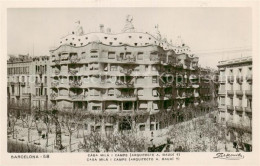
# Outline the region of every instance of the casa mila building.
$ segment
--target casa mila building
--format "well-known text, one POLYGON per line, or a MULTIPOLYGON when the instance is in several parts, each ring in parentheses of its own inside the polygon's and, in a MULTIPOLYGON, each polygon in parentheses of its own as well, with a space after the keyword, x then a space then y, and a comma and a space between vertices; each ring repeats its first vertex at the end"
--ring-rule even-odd
POLYGON ((179 36, 175 44, 162 37, 157 26, 155 26, 154 33, 141 32, 137 32, 132 23, 133 17, 127 16, 125 25, 121 33, 112 33, 110 28, 106 28, 101 23, 99 32, 94 32, 85 34, 79 22, 77 23, 74 31, 70 34, 60 39, 59 46, 50 51, 51 82, 49 99, 52 106, 60 111, 75 110, 82 111, 87 115, 82 124, 87 131, 102 131, 111 132, 135 129, 149 132, 159 130, 169 125, 183 121, 211 111, 210 103, 214 97, 211 87, 212 82, 203 77, 199 78, 200 73, 210 74, 212 71, 205 69, 202 70, 198 65, 199 58, 191 54, 189 46, 185 45, 179 36), (206 84, 201 92, 200 82, 205 79, 206 84), (184 115, 185 108, 194 108, 184 115))

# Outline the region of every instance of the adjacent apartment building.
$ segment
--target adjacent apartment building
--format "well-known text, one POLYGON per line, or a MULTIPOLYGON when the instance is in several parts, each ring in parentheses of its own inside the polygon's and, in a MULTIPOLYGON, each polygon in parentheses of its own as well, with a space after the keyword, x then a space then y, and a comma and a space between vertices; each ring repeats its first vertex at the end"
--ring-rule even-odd
POLYGON ((49 61, 49 56, 44 56, 34 57, 27 55, 17 55, 19 56, 10 55, 7 64, 7 88, 8 108, 14 109, 19 112, 25 110, 25 109, 29 111, 32 109, 47 109, 48 103, 48 99, 49 101, 48 94, 50 85, 49 72, 50 68, 49 61))
POLYGON ((237 142, 241 139, 245 147, 250 151, 252 143, 252 84, 253 80, 252 73, 252 57, 251 56, 247 57, 223 61, 220 61, 218 65, 219 71, 219 89, 218 93, 219 107, 219 122, 227 127, 226 136, 230 141, 237 142))

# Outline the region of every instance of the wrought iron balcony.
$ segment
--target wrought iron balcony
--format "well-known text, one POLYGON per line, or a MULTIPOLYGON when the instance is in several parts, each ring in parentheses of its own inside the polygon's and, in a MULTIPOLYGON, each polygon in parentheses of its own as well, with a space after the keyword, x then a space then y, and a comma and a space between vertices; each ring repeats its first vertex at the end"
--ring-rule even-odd
POLYGON ((130 58, 117 58, 117 61, 125 62, 129 63, 133 63, 136 62, 136 58, 134 57, 130 58))
POLYGON ((119 99, 128 101, 129 100, 135 100, 137 97, 138 96, 134 94, 130 95, 126 95, 123 94, 115 96, 119 99))
POLYGON ((230 128, 234 128, 241 129, 251 132, 252 130, 251 126, 246 125, 241 123, 242 122, 238 122, 236 123, 231 121, 227 121, 229 122, 226 122, 226 126, 230 128))
POLYGON ((132 69, 121 69, 120 72, 126 74, 126 75, 130 75, 132 73, 132 69))
POLYGON ((171 94, 165 94, 165 97, 170 98, 172 98, 173 95, 171 94))
POLYGON ((253 113, 252 112, 252 108, 250 107, 245 107, 245 112, 253 113))
POLYGON ((79 87, 83 84, 82 83, 81 81, 71 81, 69 84, 70 86, 74 88, 79 87))
POLYGON ((20 84, 21 86, 25 86, 26 84, 26 82, 21 82, 20 84))
POLYGON ((116 80, 115 85, 125 87, 134 87, 134 82, 125 82, 117 81, 116 80))
POLYGON ((75 75, 79 72, 78 71, 77 69, 69 69, 69 72, 68 70, 69 74, 74 75, 75 75))
POLYGON ((183 68, 183 64, 180 62, 179 61, 176 65, 177 68, 183 68))
POLYGON ((229 83, 233 83, 234 81, 234 76, 228 76, 228 81, 229 83))
POLYGON ((224 76, 219 76, 219 78, 218 82, 223 83, 227 82, 226 81, 226 77, 224 76))
POLYGON ((60 70, 55 70, 54 74, 57 75, 61 74, 60 73, 60 70))
POLYGON ((252 90, 246 90, 245 92, 246 96, 252 96, 252 90))
POLYGON ((78 94, 69 94, 69 97, 73 100, 82 100, 86 97, 84 95, 78 94))
POLYGON ((227 110, 229 110, 233 111, 234 110, 234 106, 232 105, 227 105, 227 110))
POLYGON ((79 62, 80 60, 80 58, 70 58, 70 63, 75 64, 79 62))
POLYGON ((236 79, 238 83, 242 83, 243 81, 243 76, 236 76, 236 79))
POLYGON ((61 60, 60 59, 56 59, 55 61, 54 59, 55 64, 60 64, 61 60))
POLYGON ((52 93, 51 92, 50 97, 52 100, 57 99, 55 98, 59 95, 56 93, 52 93))
POLYGON ((236 95, 239 96, 243 96, 243 91, 241 90, 236 90, 236 95))
POLYGON ((59 85, 59 84, 58 80, 57 82, 52 82, 51 85, 53 87, 55 87, 59 85))
POLYGON ((250 82, 251 80, 252 82, 252 74, 250 74, 246 76, 246 80, 250 82))
POLYGON ((243 110, 242 106, 236 106, 235 109, 236 107, 236 111, 243 111, 243 110))

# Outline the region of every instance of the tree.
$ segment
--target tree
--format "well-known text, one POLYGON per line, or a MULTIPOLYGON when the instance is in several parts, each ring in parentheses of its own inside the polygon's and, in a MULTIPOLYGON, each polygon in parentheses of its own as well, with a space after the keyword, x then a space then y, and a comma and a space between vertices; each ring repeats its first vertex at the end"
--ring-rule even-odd
POLYGON ((28 142, 31 142, 31 138, 30 140, 31 136, 30 133, 34 123, 35 123, 35 115, 33 113, 29 114, 23 113, 21 119, 23 123, 27 129, 28 142))
POLYGON ((10 108, 8 108, 8 128, 12 129, 10 130, 12 134, 13 140, 15 137, 14 138, 15 133, 15 128, 18 118, 15 110, 10 108))
POLYGON ((82 109, 67 109, 59 113, 60 116, 62 116, 62 122, 65 127, 65 128, 69 134, 69 147, 70 153, 72 150, 71 143, 72 139, 72 135, 76 130, 76 124, 79 124, 84 116, 84 113, 82 109))

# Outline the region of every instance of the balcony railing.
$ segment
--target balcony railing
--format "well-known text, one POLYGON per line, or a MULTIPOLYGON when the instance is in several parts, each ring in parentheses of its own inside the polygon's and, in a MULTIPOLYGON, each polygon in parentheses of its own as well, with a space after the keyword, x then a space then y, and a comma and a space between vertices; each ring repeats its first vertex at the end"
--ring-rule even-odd
POLYGON ((118 56, 117 61, 125 62, 132 63, 136 62, 136 58, 135 57, 129 58, 119 58, 118 56))
POLYGON ((53 87, 55 87, 59 85, 59 84, 58 80, 57 82, 52 82, 51 85, 53 87))
POLYGON ((228 76, 228 81, 229 83, 233 83, 234 81, 234 76, 228 76))
POLYGON ((134 82, 125 82, 117 81, 116 80, 115 85, 125 87, 134 87, 134 82))
POLYGON ((52 93, 51 92, 50 97, 52 100, 57 99, 55 98, 59 95, 56 93, 52 93))
POLYGON ((28 96, 26 97, 30 96, 30 93, 22 93, 23 96, 28 96))
POLYGON ((234 91, 232 90, 227 90, 227 94, 230 95, 234 95, 234 91))
POLYGON ((250 74, 246 76, 246 80, 248 81, 252 81, 252 74, 250 74))
POLYGON ((183 64, 180 62, 176 64, 176 67, 179 68, 183 68, 183 64))
POLYGON ((238 83, 242 83, 243 81, 243 76, 236 76, 236 80, 238 83))
POLYGON ((236 106, 235 109, 236 107, 236 111, 243 111, 243 110, 242 106, 236 106))
POLYGON ((70 63, 75 64, 79 62, 80 60, 80 58, 70 58, 70 63))
POLYGON ((79 72, 78 71, 77 69, 69 69, 69 72, 68 70, 69 74, 74 75, 75 75, 79 72))
POLYGON ((126 95, 123 94, 115 96, 119 99, 127 100, 136 99, 137 95, 134 94, 130 95, 126 95))
POLYGON ((25 86, 26 84, 26 82, 21 82, 21 84, 20 82, 21 86, 25 86))
POLYGON ((236 95, 239 96, 243 96, 243 91, 241 90, 236 90, 236 95))
POLYGON ((245 112, 247 112, 251 113, 252 112, 252 108, 250 107, 245 107, 245 112))
POLYGON ((83 100, 85 96, 80 94, 69 94, 69 97, 74 100, 83 100))
POLYGON ((234 106, 232 105, 227 105, 227 110, 232 110, 233 111, 234 110, 234 106))
POLYGON ((60 64, 61 60, 60 59, 56 59, 55 61, 54 59, 55 64, 60 64))
POLYGON ((80 87, 82 84, 82 82, 80 81, 73 81, 69 83, 70 86, 75 88, 76 87, 80 87))
POLYGON ((247 131, 251 132, 252 130, 251 126, 246 126, 248 125, 243 124, 240 122, 235 123, 230 121, 228 121, 227 123, 226 121, 226 126, 232 128, 242 129, 247 131))
POLYGON ((130 75, 132 73, 132 69, 124 69, 120 70, 120 72, 126 74, 126 75, 130 75))
POLYGON ((57 75, 61 74, 60 73, 60 70, 55 70, 54 74, 57 75))
POLYGON ((246 90, 245 92, 246 96, 252 96, 252 90, 246 90))
POLYGON ((221 83, 225 83, 226 81, 226 77, 224 76, 219 76, 219 80, 217 80, 221 83))
POLYGON ((165 94, 165 97, 170 98, 172 98, 173 95, 171 94, 165 94))

